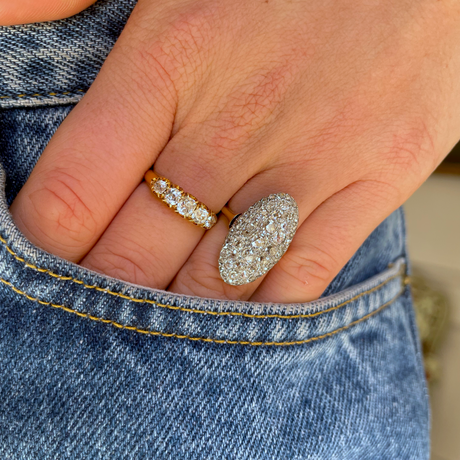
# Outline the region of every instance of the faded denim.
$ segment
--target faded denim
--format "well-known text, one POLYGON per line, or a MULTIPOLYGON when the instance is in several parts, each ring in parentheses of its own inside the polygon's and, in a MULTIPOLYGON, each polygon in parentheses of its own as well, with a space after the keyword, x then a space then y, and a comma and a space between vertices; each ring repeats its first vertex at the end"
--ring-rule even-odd
POLYGON ((288 305, 225 301, 174 295, 102 276, 40 250, 25 239, 13 223, 8 209, 55 130, 88 88, 120 32, 135 1, 101 1, 73 19, 47 24, 0 28, 0 326, 0 459, 29 460, 82 459, 100 460, 163 459, 289 460, 304 459, 397 460, 429 458, 427 393, 407 276, 404 219, 401 209, 392 214, 370 236, 327 289, 323 297, 315 302, 288 305))

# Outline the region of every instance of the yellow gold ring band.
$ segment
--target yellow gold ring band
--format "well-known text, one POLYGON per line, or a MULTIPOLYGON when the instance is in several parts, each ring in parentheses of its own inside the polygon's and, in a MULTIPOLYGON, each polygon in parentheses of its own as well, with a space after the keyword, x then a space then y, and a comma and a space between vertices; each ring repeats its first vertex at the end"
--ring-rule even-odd
POLYGON ((183 189, 166 178, 158 175, 152 170, 148 170, 145 175, 144 178, 153 194, 157 196, 160 200, 182 217, 196 225, 207 230, 213 227, 217 221, 217 217, 215 213, 203 203, 199 201, 196 197, 184 191, 183 189))

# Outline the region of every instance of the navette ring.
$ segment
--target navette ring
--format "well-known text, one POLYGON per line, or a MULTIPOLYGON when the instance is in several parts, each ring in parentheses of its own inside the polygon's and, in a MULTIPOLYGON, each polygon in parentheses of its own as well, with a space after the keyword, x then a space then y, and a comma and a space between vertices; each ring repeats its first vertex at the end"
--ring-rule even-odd
POLYGON ((293 197, 285 193, 279 193, 263 198, 254 204, 244 213, 235 216, 227 206, 221 211, 229 220, 229 232, 223 245, 218 262, 221 277, 229 285, 241 285, 249 283, 264 275, 278 262, 288 249, 297 229, 299 217, 297 204, 293 197))
POLYGON ((148 170, 145 175, 144 178, 153 193, 172 209, 181 216, 194 224, 207 230, 213 227, 217 221, 217 217, 215 213, 191 194, 187 193, 180 187, 174 184, 166 178, 158 175, 152 170, 148 170))

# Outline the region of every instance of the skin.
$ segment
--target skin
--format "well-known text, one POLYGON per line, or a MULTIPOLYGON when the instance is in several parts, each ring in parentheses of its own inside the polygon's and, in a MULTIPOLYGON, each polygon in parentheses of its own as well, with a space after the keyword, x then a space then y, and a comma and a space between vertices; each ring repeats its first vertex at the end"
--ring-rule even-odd
POLYGON ((0 0, 0 19, 1 25, 11 25, 35 22, 50 21, 69 17, 76 14, 97 1, 95 0, 5 0, 0 0))
MULTIPOLYGON (((316 299, 374 229, 421 185, 460 138, 460 6, 457 0, 423 0, 416 2, 393 0, 234 1, 216 0, 140 0, 92 87, 59 128, 11 208, 12 216, 25 236, 41 248, 90 269, 137 284, 211 298, 277 302, 302 302, 316 299), (226 285, 219 276, 216 262, 229 225, 222 215, 214 228, 206 233, 172 212, 150 193, 142 178, 153 163, 157 173, 165 176, 218 212, 227 202, 238 213, 269 193, 286 192, 295 197, 300 209, 300 226, 288 252, 264 278, 239 288, 226 285)), ((36 8, 6 14, 3 23, 43 20, 56 0, 36 0, 36 8)), ((59 17, 70 16, 90 2, 77 2, 59 11, 59 17)))

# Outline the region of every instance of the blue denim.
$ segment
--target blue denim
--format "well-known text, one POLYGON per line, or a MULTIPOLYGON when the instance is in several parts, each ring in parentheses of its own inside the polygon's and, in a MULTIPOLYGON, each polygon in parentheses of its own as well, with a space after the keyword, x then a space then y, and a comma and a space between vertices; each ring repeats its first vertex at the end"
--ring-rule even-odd
POLYGON ((8 209, 53 133, 91 83, 122 28, 135 1, 101 1, 74 18, 53 23, 0 29, 0 366, 0 460, 103 459, 117 460, 158 459, 292 460, 301 459, 401 460, 429 458, 428 399, 407 274, 404 217, 401 209, 394 212, 371 235, 317 301, 301 304, 264 304, 191 297, 140 287, 89 271, 35 247, 17 230, 8 209))

